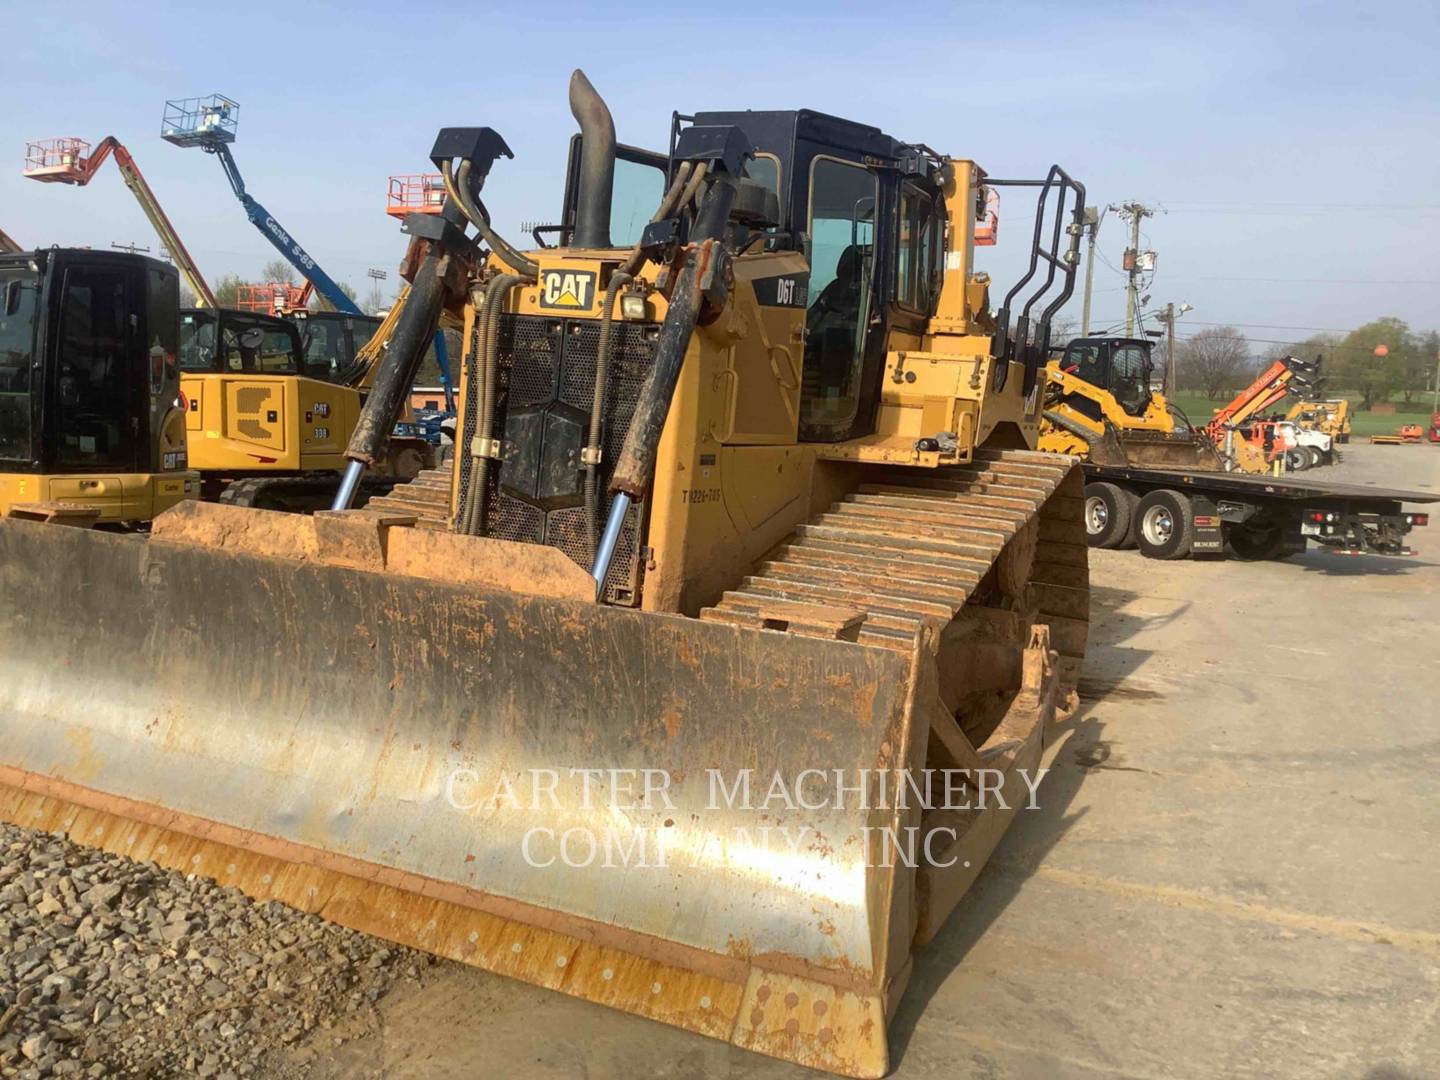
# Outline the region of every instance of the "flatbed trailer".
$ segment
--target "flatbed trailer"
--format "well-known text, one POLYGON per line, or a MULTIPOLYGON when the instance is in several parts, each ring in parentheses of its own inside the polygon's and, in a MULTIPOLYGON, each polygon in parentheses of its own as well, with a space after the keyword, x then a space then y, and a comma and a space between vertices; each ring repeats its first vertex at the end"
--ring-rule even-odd
POLYGON ((1134 546, 1152 558, 1223 557, 1227 552, 1248 560, 1281 558, 1304 551, 1309 541, 1342 554, 1412 555, 1403 540, 1413 527, 1428 525, 1428 513, 1407 511, 1403 505, 1440 502, 1440 495, 1319 481, 1268 477, 1194 469, 1085 464, 1085 519, 1090 546, 1114 548, 1134 546))

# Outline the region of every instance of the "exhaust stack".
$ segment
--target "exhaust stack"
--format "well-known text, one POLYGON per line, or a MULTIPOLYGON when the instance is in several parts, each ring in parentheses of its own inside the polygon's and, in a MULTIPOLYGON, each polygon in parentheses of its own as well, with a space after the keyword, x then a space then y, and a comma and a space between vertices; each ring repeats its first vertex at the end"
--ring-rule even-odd
POLYGON ((573 246, 581 248, 607 248, 611 247, 610 216, 616 156, 616 134, 610 110, 582 71, 578 69, 572 75, 569 90, 570 108, 581 130, 582 146, 573 246))

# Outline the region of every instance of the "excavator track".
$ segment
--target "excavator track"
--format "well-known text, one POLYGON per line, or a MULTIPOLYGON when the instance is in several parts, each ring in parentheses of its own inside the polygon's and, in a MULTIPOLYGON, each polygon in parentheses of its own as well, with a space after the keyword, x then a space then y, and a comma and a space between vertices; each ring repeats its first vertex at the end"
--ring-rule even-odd
POLYGON ((1023 614, 1030 622, 1049 624, 1052 646, 1058 651, 1061 689, 1073 694, 1085 648, 1089 602, 1082 473, 1074 460, 1047 453, 981 449, 970 464, 934 471, 899 468, 877 473, 825 513, 797 529, 795 538, 701 617, 753 626, 805 620, 805 606, 861 613, 857 641, 907 651, 916 633, 934 643, 967 604, 995 605, 1023 614), (1018 565, 1004 567, 1012 581, 998 581, 1002 555, 1018 565))

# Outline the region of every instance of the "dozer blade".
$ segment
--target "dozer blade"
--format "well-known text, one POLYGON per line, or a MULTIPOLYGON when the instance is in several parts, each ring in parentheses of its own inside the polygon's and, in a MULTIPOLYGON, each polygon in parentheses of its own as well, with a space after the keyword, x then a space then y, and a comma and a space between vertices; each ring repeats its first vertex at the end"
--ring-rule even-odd
MULTIPOLYGON (((556 550, 391 526, 395 519, 362 511, 304 517, 189 503, 161 518, 151 539, 0 521, 0 818, 213 879, 390 940, 842 1075, 877 1078, 888 1070, 886 1024, 908 976, 912 942, 930 935, 990 853, 1011 812, 931 811, 896 795, 898 772, 963 763, 993 766, 1014 807, 1017 767, 1036 761, 1061 683, 1045 624, 1032 627, 1016 655, 1009 703, 978 750, 966 750, 936 665, 943 635, 917 633, 899 646, 850 640, 857 620, 808 607, 768 629, 604 607, 580 598, 590 578, 556 550), (904 839, 942 826, 954 871, 911 865, 904 839)), ((1054 564, 1082 586, 1084 543, 1078 513, 1028 536, 1027 552, 1077 548, 1081 562, 1054 564)))

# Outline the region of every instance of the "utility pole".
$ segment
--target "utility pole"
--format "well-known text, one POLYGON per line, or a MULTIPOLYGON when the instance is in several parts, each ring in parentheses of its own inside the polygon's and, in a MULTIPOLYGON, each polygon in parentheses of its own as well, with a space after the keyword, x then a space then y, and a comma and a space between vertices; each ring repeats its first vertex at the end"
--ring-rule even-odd
POLYGON ((1123 266, 1128 276, 1127 294, 1126 337, 1134 337, 1139 295, 1139 279, 1142 272, 1155 269, 1155 252, 1143 252, 1139 250, 1141 223, 1145 217, 1154 216, 1154 211, 1140 202, 1132 201, 1116 206, 1112 205, 1110 209, 1116 210, 1131 226, 1130 244, 1125 253, 1123 266))
POLYGON ((1175 343, 1175 320, 1193 308, 1189 303, 1182 303, 1178 309, 1172 301, 1166 304, 1165 310, 1156 316, 1167 328, 1166 366, 1164 380, 1164 393, 1167 398, 1173 398, 1176 384, 1175 377, 1176 364, 1175 343))
POLYGON ((1097 207, 1086 207, 1084 211, 1083 227, 1088 231, 1088 246, 1083 301, 1081 337, 1088 337, 1090 329, 1092 289, 1096 239, 1102 214, 1097 207))

